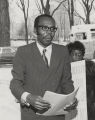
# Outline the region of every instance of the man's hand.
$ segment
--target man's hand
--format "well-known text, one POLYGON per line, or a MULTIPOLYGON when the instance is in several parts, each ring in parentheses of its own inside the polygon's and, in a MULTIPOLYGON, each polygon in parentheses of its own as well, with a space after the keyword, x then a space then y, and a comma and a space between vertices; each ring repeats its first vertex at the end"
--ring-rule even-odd
POLYGON ((26 101, 31 105, 38 110, 45 110, 43 109, 47 110, 52 106, 49 104, 50 103, 44 100, 43 99, 41 96, 38 96, 30 94, 26 97, 26 101))
POLYGON ((78 100, 75 98, 74 102, 70 105, 65 107, 64 110, 68 112, 70 112, 72 110, 76 109, 76 108, 78 104, 78 100))

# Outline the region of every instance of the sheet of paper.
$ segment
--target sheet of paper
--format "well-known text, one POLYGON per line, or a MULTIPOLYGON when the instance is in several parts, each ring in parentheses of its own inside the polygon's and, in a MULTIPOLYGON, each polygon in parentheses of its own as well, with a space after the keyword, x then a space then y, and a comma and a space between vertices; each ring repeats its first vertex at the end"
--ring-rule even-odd
POLYGON ((47 111, 40 115, 50 116, 55 115, 67 114, 69 112, 64 111, 64 107, 66 107, 66 105, 69 105, 73 103, 74 101, 74 99, 77 93, 78 89, 77 89, 71 93, 67 95, 59 94, 53 92, 47 91, 46 91, 44 96, 43 99, 47 101, 51 104, 51 108, 47 111))
POLYGON ((72 80, 74 81, 74 85, 76 89, 79 85, 79 89, 77 94, 76 97, 78 100, 78 104, 77 109, 67 114, 66 115, 65 120, 87 120, 87 104, 86 89, 86 73, 85 60, 82 61, 74 62, 71 63, 72 80))

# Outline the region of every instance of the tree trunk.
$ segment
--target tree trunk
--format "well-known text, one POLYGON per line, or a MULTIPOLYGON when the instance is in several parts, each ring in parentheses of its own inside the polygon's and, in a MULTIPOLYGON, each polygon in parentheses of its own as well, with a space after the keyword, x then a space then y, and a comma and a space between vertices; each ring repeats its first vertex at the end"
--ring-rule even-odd
POLYGON ((68 0, 68 12, 70 24, 70 29, 74 24, 74 5, 73 0, 68 0))
POLYGON ((90 12, 87 12, 86 19, 86 24, 90 24, 90 12))
POLYGON ((46 2, 46 6, 44 6, 43 0, 40 0, 42 8, 44 12, 44 14, 46 14, 50 15, 50 2, 49 4, 50 0, 48 0, 46 2))
POLYGON ((7 0, 0 0, 0 46, 3 46, 1 47, 6 46, 10 46, 10 25, 9 14, 9 10, 8 9, 9 5, 7 0))
POLYGON ((74 5, 73 0, 71 0, 71 18, 70 25, 70 29, 74 24, 74 5))

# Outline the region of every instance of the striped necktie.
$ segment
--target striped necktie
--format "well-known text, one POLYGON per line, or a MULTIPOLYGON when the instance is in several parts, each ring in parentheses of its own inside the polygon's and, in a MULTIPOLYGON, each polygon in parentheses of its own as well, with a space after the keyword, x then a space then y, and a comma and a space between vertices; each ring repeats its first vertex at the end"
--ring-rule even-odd
POLYGON ((43 53, 42 56, 45 63, 47 67, 49 67, 48 64, 48 60, 45 54, 46 54, 46 49, 43 49, 43 53))

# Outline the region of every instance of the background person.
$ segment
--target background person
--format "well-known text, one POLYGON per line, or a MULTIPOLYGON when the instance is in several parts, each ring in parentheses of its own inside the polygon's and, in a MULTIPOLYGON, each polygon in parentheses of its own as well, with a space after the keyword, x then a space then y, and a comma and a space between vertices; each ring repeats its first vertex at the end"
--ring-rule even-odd
POLYGON ((76 41, 72 42, 68 44, 67 45, 69 51, 70 57, 72 62, 79 61, 84 59, 85 51, 85 46, 79 41, 76 41))
MULTIPOLYGON (((95 120, 95 63, 91 60, 85 60, 86 64, 86 83, 87 97, 87 108, 88 116, 88 120, 95 120)), ((66 46, 68 46, 69 53, 71 58, 72 63, 73 62, 79 61, 84 59, 85 49, 84 45, 80 42, 78 41, 74 41, 76 42, 70 43, 66 46)))
MULTIPOLYGON (((10 88, 14 96, 20 101, 21 105, 21 119, 24 120, 65 120, 64 115, 54 116, 41 116, 36 114, 37 111, 41 111, 49 109, 51 106, 49 102, 44 100, 43 101, 43 96, 46 90, 48 90, 54 92, 63 94, 67 94, 71 93, 74 89, 73 82, 71 79, 71 75, 70 60, 68 51, 67 47, 59 45, 52 43, 55 33, 57 29, 56 27, 55 20, 49 15, 40 15, 35 19, 34 26, 34 30, 37 35, 37 41, 31 44, 24 46, 18 48, 13 64, 13 68, 12 72, 13 78, 10 84, 10 88)), ((68 110, 75 108, 77 104, 74 101, 74 104, 69 107, 68 106, 68 110)))

